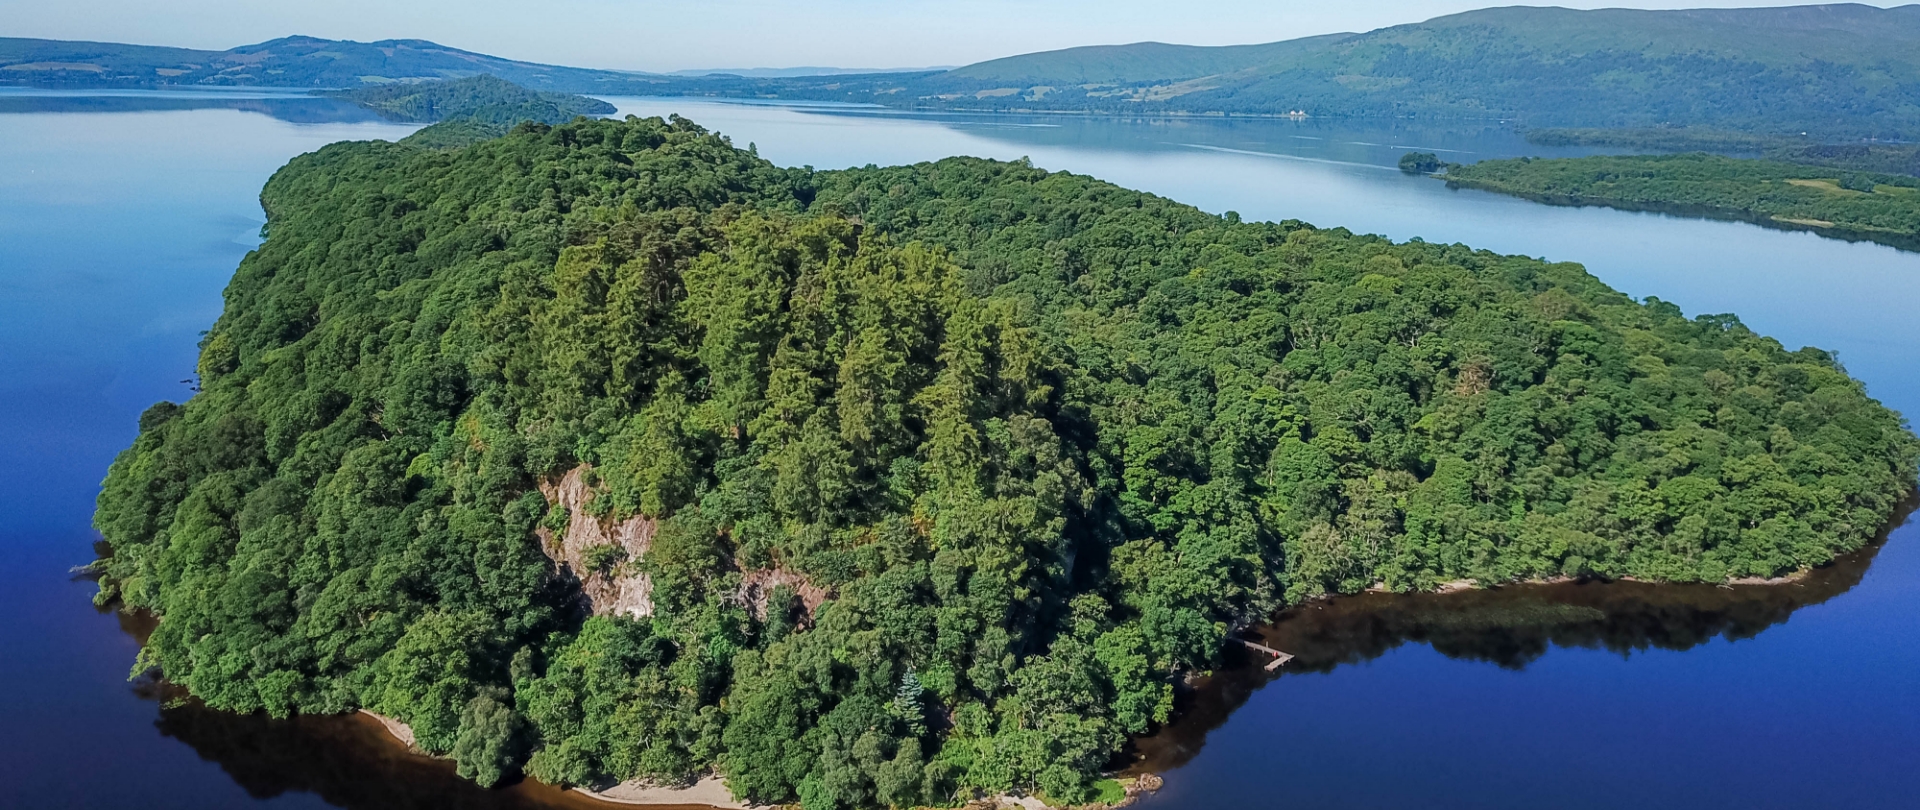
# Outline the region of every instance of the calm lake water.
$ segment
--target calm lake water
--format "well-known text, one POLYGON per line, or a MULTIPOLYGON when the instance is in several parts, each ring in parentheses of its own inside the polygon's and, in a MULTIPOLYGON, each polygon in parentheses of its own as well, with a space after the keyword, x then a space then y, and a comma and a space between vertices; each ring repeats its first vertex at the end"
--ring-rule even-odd
MULTIPOLYGON (((1920 539, 1911 528, 1799 585, 1773 588, 1661 588, 1628 583, 1342 600, 1284 615, 1263 635, 1301 658, 1277 674, 1245 661, 1195 686, 1174 726, 1137 744, 1138 766, 1168 777, 1146 808, 1914 808, 1920 796, 1920 539)), ((485 792, 454 778, 448 766, 400 752, 372 724, 348 717, 272 721, 167 705, 160 685, 126 681, 140 628, 89 605, 92 586, 67 572, 92 558, 91 503, 108 461, 133 438, 135 416, 152 401, 187 397, 198 335, 219 313, 224 282, 258 236, 258 188, 287 158, 339 139, 398 138, 412 131, 331 102, 280 92, 82 94, 0 90, 0 552, 0 807, 181 807, 521 808, 587 806, 539 784, 485 792)), ((1402 175, 1391 167, 1405 150, 1438 151, 1452 161, 1586 152, 1534 148, 1503 127, 1392 127, 1306 121, 1155 121, 902 115, 856 110, 614 98, 622 113, 686 115, 781 164, 832 168, 974 154, 1097 176, 1208 209, 1580 262, 1621 291, 1673 301, 1691 314, 1729 312, 1788 345, 1832 348, 1875 396, 1906 413, 1920 413, 1920 254, 1749 225, 1600 209, 1550 207, 1402 175)))

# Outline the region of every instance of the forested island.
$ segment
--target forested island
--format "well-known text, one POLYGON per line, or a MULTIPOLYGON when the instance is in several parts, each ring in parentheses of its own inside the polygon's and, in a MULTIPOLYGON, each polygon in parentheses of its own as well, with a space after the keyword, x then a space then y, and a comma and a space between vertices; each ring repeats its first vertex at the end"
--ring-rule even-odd
POLYGON ((615 113, 615 107, 605 101, 572 94, 534 91, 493 76, 481 75, 449 80, 385 84, 346 91, 336 91, 325 94, 361 105, 396 121, 414 123, 434 123, 454 119, 462 119, 501 127, 502 131, 526 120, 557 126, 581 115, 597 116, 615 113))
POLYGON ((322 93, 373 110, 389 120, 432 124, 404 140, 407 144, 433 148, 454 148, 505 135, 516 124, 528 121, 550 125, 562 124, 580 116, 599 116, 615 113, 616 107, 598 99, 563 93, 535 91, 486 74, 459 79, 378 85, 354 90, 322 93))
POLYGON ((1851 171, 1770 160, 1742 159, 1699 153, 1677 155, 1610 156, 1558 159, 1523 158, 1446 166, 1445 179, 1454 186, 1484 189, 1553 202, 1692 211, 1738 217, 1764 223, 1811 228, 1830 233, 1876 240, 1911 248, 1920 244, 1920 177, 1851 171))
POLYGON ((519 125, 507 136, 449 150, 380 142, 340 143, 295 159, 265 186, 266 241, 242 262, 200 350, 198 395, 150 408, 105 481, 95 521, 105 540, 100 599, 161 617, 138 660, 216 709, 277 715, 373 710, 409 723, 420 745, 485 784, 519 770, 548 783, 586 785, 720 773, 738 797, 814 809, 945 804, 1015 790, 1073 803, 1112 795, 1098 776, 1129 738, 1169 719, 1175 681, 1215 666, 1230 635, 1284 607, 1328 594, 1579 577, 1708 583, 1795 573, 1868 543, 1914 485, 1920 440, 1821 349, 1788 350, 1725 314, 1686 318, 1674 304, 1614 292, 1578 266, 1290 223, 1244 222, 1076 175, 977 158, 827 172, 777 167, 687 120, 631 119, 519 125))

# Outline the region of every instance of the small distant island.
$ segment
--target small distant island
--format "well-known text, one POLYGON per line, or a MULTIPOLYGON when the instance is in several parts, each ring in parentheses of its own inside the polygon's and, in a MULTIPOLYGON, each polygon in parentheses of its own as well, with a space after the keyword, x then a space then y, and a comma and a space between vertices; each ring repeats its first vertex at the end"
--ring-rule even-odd
MULTIPOLYGON (((1489 190, 1552 203, 1605 205, 1640 210, 1668 210, 1734 218, 1785 227, 1814 229, 1832 235, 1877 241, 1910 249, 1920 246, 1920 177, 1848 170, 1773 160, 1745 159, 1699 153, 1673 155, 1605 156, 1559 159, 1524 158, 1445 166, 1444 179, 1452 186, 1489 190)), ((1402 168, 1419 163, 1424 170, 1428 157, 1414 153, 1402 159, 1402 168)))
POLYGON ((573 94, 535 91, 496 77, 481 75, 451 80, 385 84, 345 91, 325 91, 320 94, 352 102, 395 121, 433 124, 405 141, 411 145, 439 148, 462 146, 506 134, 513 126, 529 121, 552 126, 583 116, 595 117, 613 114, 617 108, 601 100, 573 94))

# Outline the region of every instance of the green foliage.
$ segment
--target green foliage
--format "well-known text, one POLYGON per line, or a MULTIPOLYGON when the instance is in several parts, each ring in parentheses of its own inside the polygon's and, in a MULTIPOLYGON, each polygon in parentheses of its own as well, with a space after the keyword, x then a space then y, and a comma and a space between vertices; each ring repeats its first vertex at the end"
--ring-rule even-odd
POLYGON ((611 575, 616 568, 627 559, 628 555, 625 549, 615 544, 601 544, 586 549, 583 554, 583 561, 588 572, 603 576, 611 575))
POLYGON ((1920 443, 1822 351, 1788 352, 1725 315, 1687 319, 1670 303, 1629 300, 1574 266, 1285 223, 1244 223, 1074 175, 977 159, 820 173, 776 168, 685 121, 632 120, 520 126, 505 137, 450 152, 384 143, 337 144, 294 160, 264 190, 269 238, 237 271, 203 353, 203 391, 185 406, 156 405, 107 477, 95 521, 113 550, 100 564, 105 592, 164 617, 140 659, 223 710, 326 713, 365 706, 412 723, 426 750, 455 753, 464 774, 491 780, 520 762, 533 777, 566 785, 720 772, 742 798, 816 808, 937 805, 1014 789, 1075 803, 1104 795, 1094 778, 1128 736, 1167 719, 1179 674, 1212 667, 1228 630, 1317 593, 1582 574, 1709 582, 1817 565, 1870 539, 1913 482, 1920 443), (650 617, 577 619, 572 595, 534 535, 570 520, 536 486, 585 465, 590 514, 654 521, 649 552, 621 566, 652 583, 650 617), (750 582, 779 582, 756 602, 750 582))
POLYGON ((401 140, 402 144, 430 149, 454 149, 502 136, 509 131, 510 127, 467 119, 453 119, 430 125, 401 140))
POLYGON ((616 108, 604 101, 570 94, 532 91, 500 78, 481 75, 451 80, 385 84, 328 94, 368 108, 394 120, 406 122, 437 122, 451 120, 464 120, 504 129, 528 120, 554 126, 580 116, 599 116, 613 113, 616 108))
POLYGON ((1526 132, 1528 142, 1552 146, 1605 146, 1664 152, 1707 152, 1737 157, 1760 157, 1773 161, 1839 168, 1862 173, 1920 175, 1920 143, 1855 142, 1828 143, 1805 135, 1769 135, 1683 127, 1630 129, 1539 129, 1526 132))
POLYGON ((1864 174, 1788 163, 1691 153, 1653 156, 1601 156, 1566 159, 1526 159, 1487 161, 1467 166, 1448 167, 1447 180, 1452 184, 1539 198, 1631 206, 1668 206, 1710 210, 1768 221, 1808 224, 1836 231, 1897 240, 1896 244, 1909 244, 1920 235, 1920 179, 1909 176, 1864 174))
POLYGON ((1447 166, 1434 153, 1410 152, 1403 155, 1398 164, 1401 171, 1410 174, 1430 174, 1438 172, 1447 166))
POLYGON ((573 637, 555 637, 548 646, 545 671, 524 673, 514 686, 520 709, 545 740, 526 765, 529 775, 554 784, 595 784, 610 776, 675 779, 693 771, 713 754, 705 749, 702 736, 712 719, 700 709, 702 669, 696 656, 685 657, 670 640, 654 635, 649 625, 631 620, 593 617, 573 637))
POLYGON ((513 708, 505 689, 490 688, 484 690, 470 701, 462 714, 458 734, 451 752, 460 776, 473 780, 484 787, 490 787, 518 768, 525 756, 523 749, 524 720, 513 708))

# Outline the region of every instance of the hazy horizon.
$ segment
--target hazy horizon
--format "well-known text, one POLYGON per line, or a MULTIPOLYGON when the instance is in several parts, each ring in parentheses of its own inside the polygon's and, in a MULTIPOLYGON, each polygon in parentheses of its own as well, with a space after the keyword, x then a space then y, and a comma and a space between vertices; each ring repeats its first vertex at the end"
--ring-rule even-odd
MULTIPOLYGON (((260 7, 237 0, 183 0, 160 7, 144 0, 71 0, 58 4, 26 0, 0 0, 6 22, 0 36, 132 43, 218 50, 294 35, 353 40, 419 39, 511 59, 581 67, 660 72, 819 67, 858 69, 968 64, 1017 54, 1079 46, 1155 41, 1200 45, 1248 44, 1403 24, 1506 3, 1457 1, 1359 0, 1334 7, 1322 3, 1215 0, 1176 7, 1146 0, 985 0, 963 4, 949 0, 821 0, 803 5, 765 0, 711 0, 707 2, 633 2, 629 0, 562 0, 537 6, 500 0, 427 0, 400 6, 388 0, 342 0, 325 7, 260 7)), ((1804 2, 1630 0, 1541 4, 1575 8, 1722 8, 1810 5, 1804 2)), ((1903 3, 1867 3, 1887 8, 1903 3)))

